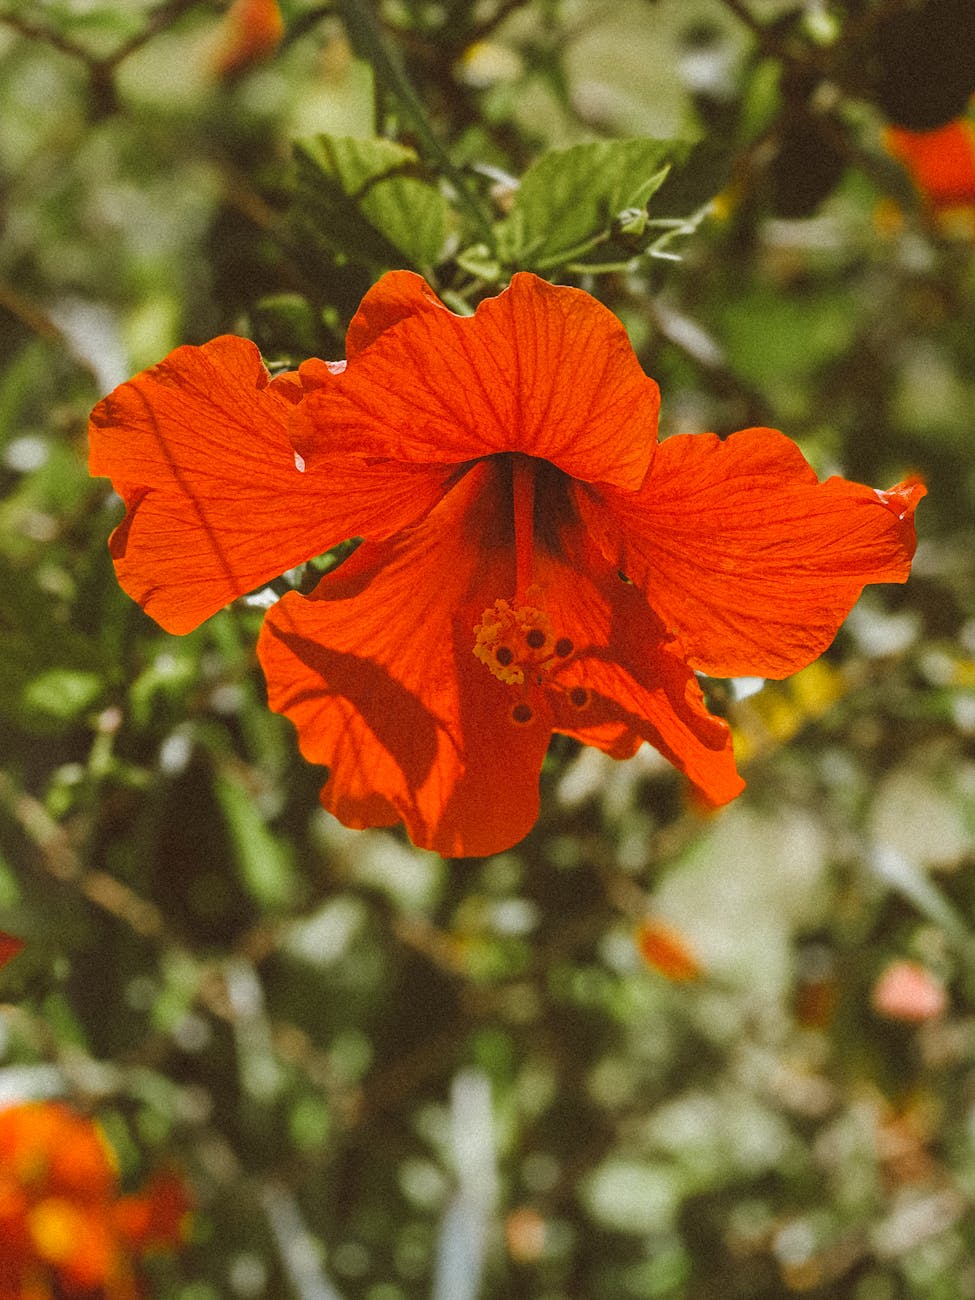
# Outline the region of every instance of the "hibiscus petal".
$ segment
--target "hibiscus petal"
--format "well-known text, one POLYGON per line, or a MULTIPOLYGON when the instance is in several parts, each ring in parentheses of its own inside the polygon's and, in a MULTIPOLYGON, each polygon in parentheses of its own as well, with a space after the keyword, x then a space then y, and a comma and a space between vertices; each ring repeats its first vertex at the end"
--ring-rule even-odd
POLYGON ((91 474, 110 477, 129 511, 109 542, 120 583, 167 631, 185 633, 233 599, 351 536, 385 537, 423 514, 441 495, 448 474, 414 466, 364 465, 356 458, 333 457, 304 474, 298 469, 286 425, 300 393, 293 374, 271 382, 253 342, 225 335, 201 347, 181 346, 158 365, 115 389, 93 410, 90 428, 91 474))
POLYGON ((346 337, 346 358, 351 359, 368 347, 384 332, 400 321, 431 309, 444 313, 451 314, 422 277, 413 272, 400 270, 387 273, 366 293, 349 325, 346 337))
POLYGON ((499 451, 517 451, 550 461, 575 478, 634 490, 642 483, 654 453, 659 403, 657 384, 642 372, 621 322, 595 299, 577 289, 553 286, 528 273, 517 274, 506 291, 481 303, 473 317, 459 317, 441 307, 418 277, 393 272, 372 288, 350 330, 348 368, 302 404, 309 423, 295 431, 295 447, 308 462, 336 446, 398 461, 457 464, 499 451))
POLYGON ((351 828, 404 823, 414 843, 447 856, 485 855, 506 849, 526 835, 538 815, 538 777, 552 727, 543 713, 526 727, 511 723, 509 691, 473 656, 474 627, 486 606, 514 584, 514 565, 506 507, 498 464, 483 463, 470 470, 423 522, 383 544, 364 543, 339 569, 325 577, 310 599, 291 592, 267 613, 258 651, 267 678, 270 707, 294 721, 304 757, 331 768, 321 796, 325 807, 351 828))
POLYGON ((609 559, 643 590, 668 627, 677 633, 692 667, 714 676, 756 675, 779 678, 803 668, 826 649, 866 583, 906 581, 916 543, 912 515, 926 488, 913 479, 885 493, 836 477, 820 483, 797 447, 783 435, 770 429, 748 429, 721 441, 714 435, 678 435, 661 442, 650 474, 639 493, 576 491, 577 506, 609 559))
POLYGON ((730 802, 745 786, 735 767, 730 731, 724 722, 708 712, 698 683, 679 646, 635 586, 622 581, 579 525, 562 529, 560 555, 539 555, 536 572, 556 635, 570 638, 575 650, 552 675, 560 690, 553 693, 554 728, 619 758, 628 758, 646 740, 690 779, 706 802, 714 806, 730 802))

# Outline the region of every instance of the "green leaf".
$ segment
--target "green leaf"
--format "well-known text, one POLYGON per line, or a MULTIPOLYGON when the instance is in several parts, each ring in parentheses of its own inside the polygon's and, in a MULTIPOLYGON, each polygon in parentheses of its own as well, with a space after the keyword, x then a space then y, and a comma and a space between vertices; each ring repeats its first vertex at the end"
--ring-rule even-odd
POLYGON ((8 720, 33 735, 54 735, 82 720, 86 712, 97 705, 106 688, 110 668, 100 657, 97 646, 79 629, 65 622, 66 609, 44 587, 24 575, 23 569, 0 557, 0 719, 8 720))
POLYGON ((582 1199, 590 1217, 600 1226, 615 1232, 641 1235, 664 1232, 673 1219, 680 1200, 679 1174, 677 1170, 662 1163, 651 1163, 623 1157, 610 1157, 597 1167, 583 1184, 582 1199))
POLYGON ((967 926, 964 918, 925 872, 897 849, 880 843, 871 855, 871 864, 877 875, 916 907, 920 912, 952 938, 964 952, 972 952, 973 936, 967 926))
POLYGON ((502 275, 500 263, 485 243, 479 243, 461 250, 456 255, 456 261, 459 267, 467 273, 487 282, 492 283, 501 279, 502 275))
POLYGON ((597 238, 607 233, 618 215, 632 208, 643 207, 665 178, 671 161, 682 159, 688 147, 681 141, 645 139, 588 142, 547 153, 528 169, 514 198, 512 210, 497 228, 499 254, 509 264, 542 269, 559 265, 585 253, 597 238))
POLYGON ((39 714, 53 723, 68 723, 74 721, 93 705, 102 693, 103 687, 100 675, 96 672, 88 672, 64 668, 51 668, 39 674, 24 688, 23 705, 28 714, 39 714))
POLYGON ((214 791, 232 838, 238 868, 243 882, 251 895, 261 907, 272 909, 287 906, 294 899, 296 884, 294 865, 286 844, 278 840, 267 826, 250 790, 241 775, 228 765, 215 772, 214 791))
POLYGON ((420 270, 436 265, 443 258, 450 228, 451 208, 445 196, 425 177, 417 153, 390 140, 344 138, 321 134, 296 144, 297 182, 295 215, 300 225, 337 252, 384 267, 400 267, 405 260, 420 270))
POLYGON ((779 410, 782 419, 804 420, 817 393, 817 377, 830 365, 846 355, 854 344, 858 327, 856 311, 849 293, 840 289, 826 292, 815 287, 794 290, 787 296, 769 286, 759 285, 728 294, 718 317, 719 336, 735 375, 764 394, 779 410))

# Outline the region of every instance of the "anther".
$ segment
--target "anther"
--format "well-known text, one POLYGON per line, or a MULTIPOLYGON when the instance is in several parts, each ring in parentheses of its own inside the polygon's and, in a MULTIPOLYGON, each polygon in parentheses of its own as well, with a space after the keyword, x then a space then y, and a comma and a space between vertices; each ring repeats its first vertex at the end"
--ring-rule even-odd
POLYGON ((577 709, 583 709, 589 704, 591 697, 590 693, 585 687, 577 686, 570 689, 568 693, 568 697, 571 704, 577 709))
MULTIPOLYGON (((540 605, 523 605, 500 599, 484 612, 474 629, 474 654, 497 679, 510 686, 522 686, 528 676, 534 677, 545 668, 550 659, 554 636, 549 617, 540 605)), ((526 595, 534 600, 540 594, 530 587, 526 595)))
POLYGON ((519 702, 513 706, 510 712, 510 716, 512 721, 519 725, 526 725, 532 721, 534 715, 533 711, 529 705, 523 702, 519 702))
POLYGON ((557 657, 564 658, 570 655, 574 649, 574 644, 570 638, 562 636, 556 641, 554 647, 554 652, 557 657))

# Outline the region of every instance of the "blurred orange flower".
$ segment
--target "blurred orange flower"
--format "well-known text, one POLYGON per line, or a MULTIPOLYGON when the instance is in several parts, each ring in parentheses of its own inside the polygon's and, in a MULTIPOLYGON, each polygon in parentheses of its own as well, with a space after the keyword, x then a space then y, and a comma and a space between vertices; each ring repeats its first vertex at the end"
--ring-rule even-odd
POLYGON ((648 917, 639 925, 636 935, 637 946, 641 956, 648 965, 673 982, 685 982, 699 979, 702 973, 702 967, 683 936, 674 928, 656 918, 648 917))
POLYGON ((418 275, 393 271, 368 292, 347 332, 347 362, 310 361, 271 380, 253 343, 229 336, 176 352, 105 397, 91 415, 91 472, 111 477, 129 511, 109 543, 121 584, 165 629, 185 633, 234 598, 349 538, 365 538, 352 556, 322 579, 309 598, 291 590, 268 611, 258 648, 273 708, 296 723, 303 755, 330 768, 321 801, 348 827, 405 824, 414 843, 449 856, 498 853, 523 838, 538 816, 538 775, 553 731, 626 759, 648 740, 715 806, 741 791, 726 723, 708 712, 695 674, 784 676, 805 666, 827 647, 866 582, 905 582, 916 543, 912 515, 926 488, 914 478, 883 492, 835 477, 821 484, 795 444, 773 429, 671 437, 657 446, 658 388, 642 371, 621 323, 590 295, 522 273, 468 318, 449 312, 418 275))
POLYGON ((136 1300, 142 1294, 136 1265, 147 1250, 176 1245, 182 1240, 189 1207, 187 1187, 175 1173, 160 1174, 138 1195, 119 1197, 113 1153, 96 1124, 59 1103, 37 1101, 0 1110, 0 1300, 136 1300))
POLYGON ((214 76, 221 79, 238 74, 269 57, 279 45, 284 33, 284 23, 277 0, 234 0, 223 18, 216 47, 211 60, 211 71, 214 76))
POLYGON ((16 937, 0 931, 0 967, 17 955, 24 948, 24 941, 16 937))
POLYGON ((508 1250, 512 1258, 520 1263, 535 1263, 544 1255, 547 1243, 548 1231, 546 1221, 539 1211, 532 1206, 522 1205, 511 1211, 504 1222, 504 1235, 508 1250))
POLYGON ((905 166, 915 185, 935 213, 945 213, 955 209, 975 209, 975 125, 965 117, 935 129, 919 132, 896 126, 887 127, 884 136, 887 150, 905 166))

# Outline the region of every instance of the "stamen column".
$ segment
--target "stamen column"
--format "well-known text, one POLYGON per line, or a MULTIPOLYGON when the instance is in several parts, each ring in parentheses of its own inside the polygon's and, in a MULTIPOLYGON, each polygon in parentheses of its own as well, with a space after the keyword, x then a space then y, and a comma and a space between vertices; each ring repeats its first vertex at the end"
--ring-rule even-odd
POLYGON ((527 603, 527 593, 533 582, 535 473, 531 458, 515 452, 511 457, 516 568, 516 587, 515 600, 518 605, 527 603))

